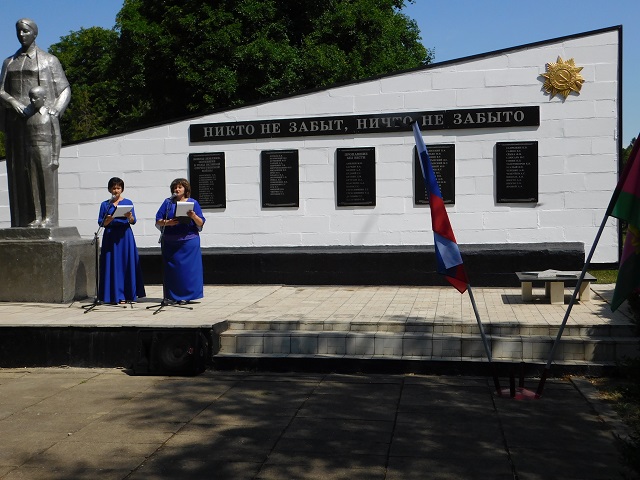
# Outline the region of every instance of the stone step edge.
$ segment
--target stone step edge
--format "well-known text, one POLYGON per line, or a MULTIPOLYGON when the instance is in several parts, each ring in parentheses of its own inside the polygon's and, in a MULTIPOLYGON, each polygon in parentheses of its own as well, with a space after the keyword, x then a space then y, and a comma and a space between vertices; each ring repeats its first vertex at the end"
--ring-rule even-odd
MULTIPOLYGON (((264 353, 229 353, 221 352, 213 356, 213 358, 231 357, 238 358, 300 358, 335 359, 386 359, 391 361, 406 360, 410 360, 423 361, 431 359, 438 361, 453 362, 457 362, 462 360, 477 363, 489 363, 487 357, 437 356, 425 356, 409 355, 405 356, 391 355, 364 355, 342 354, 308 354, 292 353, 286 354, 274 353, 270 354, 264 353)), ((617 362, 612 361, 562 360, 554 360, 552 364, 600 365, 605 366, 618 366, 617 362)), ((532 361, 524 359, 519 359, 513 360, 506 357, 500 358, 496 357, 492 359, 494 363, 519 365, 521 362, 530 365, 545 366, 546 361, 532 361)))
MULTIPOLYGON (((229 330, 260 331, 268 331, 277 332, 281 331, 314 332, 378 332, 401 333, 437 333, 446 332, 479 333, 479 326, 475 323, 442 322, 426 323, 368 322, 317 322, 281 321, 249 321, 245 322, 229 321, 227 325, 229 330)), ((524 331, 521 335, 532 335, 528 332, 542 332, 547 331, 552 335, 556 335, 560 325, 538 324, 523 324, 515 323, 483 324, 484 331, 488 334, 494 333, 512 335, 524 331)), ((614 332, 631 337, 637 336, 635 324, 599 325, 578 325, 572 324, 565 327, 565 332, 571 334, 590 335, 610 335, 614 332)))
MULTIPOLYGON (((386 332, 374 331, 370 332, 364 331, 316 331, 310 330, 306 331, 268 330, 239 330, 229 329, 220 333, 220 337, 239 336, 270 337, 314 337, 321 336, 338 338, 347 337, 355 337, 394 338, 399 336, 403 338, 438 338, 482 339, 480 333, 460 333, 456 332, 444 333, 408 332, 386 332)), ((638 343, 640 352, 640 338, 636 337, 599 335, 595 336, 585 336, 569 335, 565 333, 560 340, 564 342, 578 342, 582 343, 586 341, 598 343, 605 342, 628 343, 638 343)), ((487 340, 504 341, 544 341, 555 340, 557 334, 549 335, 498 335, 486 333, 487 340)))
MULTIPOLYGON (((360 355, 382 358, 388 357, 455 358, 484 358, 486 354, 481 335, 419 335, 411 334, 395 335, 391 334, 333 333, 326 334, 321 332, 309 333, 287 332, 282 333, 234 331, 220 335, 216 353, 246 355, 287 355, 296 354, 309 356, 322 355, 360 355)), ((638 343, 636 339, 605 337, 598 339, 574 337, 563 338, 556 353, 556 359, 564 361, 610 361, 638 355, 638 343)), ((487 336, 492 355, 497 359, 535 362, 546 361, 555 337, 509 337, 487 336)))
MULTIPOLYGON (((463 375, 478 374, 491 376, 495 372, 501 377, 513 375, 519 376, 522 371, 528 377, 540 377, 546 366, 546 359, 538 360, 530 360, 507 358, 494 358, 490 364, 486 357, 443 357, 350 355, 336 354, 250 354, 220 353, 212 357, 213 367, 217 369, 280 371, 312 371, 373 373, 458 374, 463 375)), ((550 376, 561 376, 571 374, 595 376, 606 376, 615 375, 620 366, 617 361, 597 360, 555 360, 551 363, 550 376)), ((525 385, 530 389, 535 389, 537 385, 525 385)))

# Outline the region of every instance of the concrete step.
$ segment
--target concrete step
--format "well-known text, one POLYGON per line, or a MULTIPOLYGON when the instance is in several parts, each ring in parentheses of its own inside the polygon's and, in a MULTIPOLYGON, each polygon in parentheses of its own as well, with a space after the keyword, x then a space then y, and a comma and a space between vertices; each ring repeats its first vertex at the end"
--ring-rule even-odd
MULTIPOLYGON (((480 329, 477 323, 441 321, 427 322, 423 321, 390 321, 386 320, 368 321, 355 321, 347 322, 343 321, 311 320, 247 320, 243 321, 227 321, 225 328, 229 330, 240 331, 288 331, 303 332, 307 331, 318 332, 350 332, 448 334, 480 334, 480 329)), ((504 336, 556 336, 559 328, 560 324, 535 324, 515 322, 495 322, 483 324, 484 334, 504 336)), ((579 325, 568 323, 564 330, 563 336, 586 337, 600 337, 604 336, 627 337, 636 337, 635 326, 630 323, 579 325)))
MULTIPOLYGON (((217 355, 271 355, 344 356, 366 358, 382 358, 459 361, 470 361, 486 359, 485 349, 479 332, 462 333, 456 325, 443 325, 433 331, 364 331, 314 330, 244 329, 230 328, 220 334, 220 349, 217 355)), ((637 356, 639 338, 631 335, 607 335, 602 333, 629 333, 626 328, 618 329, 608 325, 601 333, 601 327, 573 327, 574 332, 566 329, 555 355, 556 362, 614 363, 624 357, 637 356)), ((546 362, 557 333, 558 327, 531 326, 523 328, 545 331, 545 335, 535 334, 529 335, 486 333, 494 360, 541 363, 546 362)), ((502 326, 491 326, 490 332, 506 328, 502 326)), ((519 330, 514 326, 509 326, 514 332, 519 330)))
MULTIPOLYGON (((529 378, 524 387, 535 390, 538 384, 538 380, 547 366, 547 361, 531 362, 494 359, 490 364, 486 358, 446 358, 346 355, 265 354, 235 354, 227 353, 215 355, 212 359, 212 368, 220 370, 239 370, 281 372, 305 372, 350 373, 444 375, 475 375, 492 377, 497 375, 503 388, 509 387, 509 378, 529 378)), ((560 377, 568 375, 593 376, 613 376, 619 374, 619 363, 605 361, 553 361, 551 367, 551 377, 560 377)))

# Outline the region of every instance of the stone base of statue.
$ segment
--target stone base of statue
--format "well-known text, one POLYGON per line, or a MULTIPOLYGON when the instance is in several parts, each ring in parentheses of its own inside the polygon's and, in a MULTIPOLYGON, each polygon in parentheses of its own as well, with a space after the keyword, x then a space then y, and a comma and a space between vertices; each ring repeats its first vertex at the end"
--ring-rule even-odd
POLYGON ((0 262, 2 274, 0 281, 0 301, 21 302, 63 303, 86 298, 95 294, 95 249, 90 240, 82 239, 75 227, 35 228, 14 227, 7 229, 0 229, 0 262))

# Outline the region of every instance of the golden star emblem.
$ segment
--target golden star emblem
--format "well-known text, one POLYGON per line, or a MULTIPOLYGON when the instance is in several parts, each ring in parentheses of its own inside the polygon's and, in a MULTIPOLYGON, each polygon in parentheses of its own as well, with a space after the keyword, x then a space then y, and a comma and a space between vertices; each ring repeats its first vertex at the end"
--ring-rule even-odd
POLYGON ((546 64, 547 72, 541 75, 546 79, 543 87, 547 93, 551 94, 551 98, 557 94, 561 95, 565 98, 573 91, 579 94, 584 80, 579 73, 584 67, 576 67, 573 57, 566 62, 559 56, 556 63, 551 62, 546 64))

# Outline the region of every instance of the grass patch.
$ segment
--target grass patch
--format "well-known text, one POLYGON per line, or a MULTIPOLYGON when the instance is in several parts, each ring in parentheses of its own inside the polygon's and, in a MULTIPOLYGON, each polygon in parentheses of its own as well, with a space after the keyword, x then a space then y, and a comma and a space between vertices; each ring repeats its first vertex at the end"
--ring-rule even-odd
POLYGON ((588 270, 588 272, 596 278, 598 284, 609 284, 616 283, 618 272, 617 268, 616 270, 588 270))
POLYGON ((628 378, 595 378, 591 379, 591 383, 598 389, 601 400, 611 405, 624 423, 633 431, 640 432, 640 394, 637 383, 628 378))
MULTIPOLYGON (((624 466, 630 470, 634 476, 624 476, 624 478, 640 478, 640 357, 631 358, 626 357, 618 363, 620 378, 604 378, 590 379, 594 386, 598 389, 601 400, 610 404, 624 423, 628 426, 630 433, 630 438, 618 438, 617 445, 620 452, 624 466)), ((640 312, 640 295, 635 291, 628 299, 635 322, 637 331, 639 326, 640 312)))
POLYGON ((640 384, 638 377, 640 370, 637 358, 622 363, 621 368, 624 378, 605 378, 591 379, 591 381, 598 390, 601 400, 611 405, 621 419, 629 428, 629 438, 617 437, 617 446, 621 456, 622 464, 629 470, 632 475, 623 475, 624 479, 640 478, 640 384))

